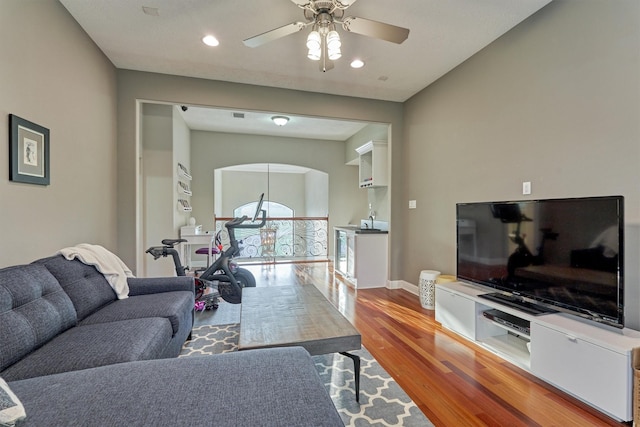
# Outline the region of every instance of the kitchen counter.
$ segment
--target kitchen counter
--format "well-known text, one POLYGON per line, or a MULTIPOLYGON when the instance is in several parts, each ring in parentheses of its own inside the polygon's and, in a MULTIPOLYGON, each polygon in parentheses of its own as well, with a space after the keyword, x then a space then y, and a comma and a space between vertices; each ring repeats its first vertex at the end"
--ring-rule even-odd
POLYGON ((353 225, 334 227, 335 241, 335 260, 334 264, 335 272, 342 276, 357 288, 386 287, 388 278, 388 230, 366 229, 353 225))
POLYGON ((370 229, 362 228, 358 226, 354 225, 348 225, 344 226, 334 226, 334 229, 339 230, 341 230, 349 232, 354 232, 357 234, 388 234, 388 230, 370 229))

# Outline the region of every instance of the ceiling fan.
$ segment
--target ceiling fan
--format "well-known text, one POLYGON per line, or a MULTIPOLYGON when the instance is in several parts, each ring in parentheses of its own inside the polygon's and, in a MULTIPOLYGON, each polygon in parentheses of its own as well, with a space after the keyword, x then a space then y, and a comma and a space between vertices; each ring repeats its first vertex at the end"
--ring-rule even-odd
POLYGON ((355 33, 400 44, 406 40, 409 34, 409 29, 376 21, 351 16, 344 18, 345 10, 357 0, 290 0, 303 10, 306 22, 297 21, 249 38, 242 41, 246 46, 254 48, 302 30, 308 26, 312 26, 312 30, 307 39, 308 58, 320 61, 320 71, 327 71, 334 68, 333 61, 341 57, 341 41, 335 25, 340 24, 344 31, 355 33))

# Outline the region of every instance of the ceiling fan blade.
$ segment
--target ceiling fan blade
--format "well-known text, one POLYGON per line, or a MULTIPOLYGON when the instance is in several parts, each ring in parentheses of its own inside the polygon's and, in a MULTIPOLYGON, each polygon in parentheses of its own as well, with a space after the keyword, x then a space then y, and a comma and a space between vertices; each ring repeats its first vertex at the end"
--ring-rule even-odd
MULTIPOLYGON (((345 9, 352 5, 357 1, 355 0, 337 0, 337 4, 338 3, 345 9)), ((291 0, 294 1, 296 0, 291 0)))
POLYGON ((306 6, 310 4, 310 0, 291 0, 293 3, 300 7, 302 7, 306 6))
POLYGON ((244 40, 243 42, 246 46, 254 48, 269 42, 277 39, 294 33, 300 31, 308 25, 302 22, 295 22, 266 32, 250 38, 244 40))
POLYGON ((388 41, 399 44, 405 41, 408 37, 410 29, 408 29, 380 22, 357 17, 348 17, 343 20, 342 25, 345 31, 351 32, 388 41))

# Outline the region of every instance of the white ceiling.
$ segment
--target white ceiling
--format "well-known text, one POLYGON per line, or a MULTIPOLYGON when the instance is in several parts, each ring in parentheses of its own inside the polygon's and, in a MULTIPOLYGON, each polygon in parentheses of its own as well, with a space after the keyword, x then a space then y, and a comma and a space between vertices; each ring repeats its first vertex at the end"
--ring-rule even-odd
POLYGON ((229 110, 187 106, 187 111, 179 110, 189 128, 193 130, 198 130, 231 133, 238 133, 299 138, 308 138, 339 141, 344 141, 365 127, 368 123, 335 120, 315 117, 296 116, 289 114, 285 115, 291 120, 284 127, 276 126, 271 119, 274 115, 283 115, 278 113, 259 112, 243 110, 229 110), (244 117, 237 117, 240 113, 244 117))
MULTIPOLYGON (((59 0, 117 68, 152 72, 374 99, 403 102, 454 68, 552 0, 358 0, 346 11, 345 16, 355 16, 410 28, 409 38, 400 45, 340 30, 343 57, 335 62, 335 68, 326 72, 319 71, 317 62, 307 59, 305 43, 309 28, 255 48, 245 47, 242 40, 296 21, 305 21, 302 10, 288 0, 59 0), (205 34, 214 34, 221 44, 213 49, 200 42, 205 34), (365 60, 365 67, 357 70, 349 67, 351 60, 357 57, 365 60), (145 14, 142 7, 155 9, 157 16, 145 14)), ((231 130, 235 123, 225 116, 225 126, 231 130)), ((293 128, 293 121, 282 129, 293 128)))

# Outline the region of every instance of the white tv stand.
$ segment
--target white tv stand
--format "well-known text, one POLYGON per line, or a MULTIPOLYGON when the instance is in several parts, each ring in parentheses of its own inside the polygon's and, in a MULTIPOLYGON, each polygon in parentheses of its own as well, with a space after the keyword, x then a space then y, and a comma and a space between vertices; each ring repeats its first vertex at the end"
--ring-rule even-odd
POLYGON ((436 284, 436 300, 435 319, 446 328, 461 335, 549 383, 574 396, 604 413, 620 421, 632 421, 633 381, 631 355, 633 348, 640 347, 640 332, 628 329, 618 329, 600 326, 566 314, 556 313, 535 316, 505 305, 478 296, 494 290, 460 282, 436 284), (495 309, 530 322, 530 335, 483 317, 483 311, 495 309))

